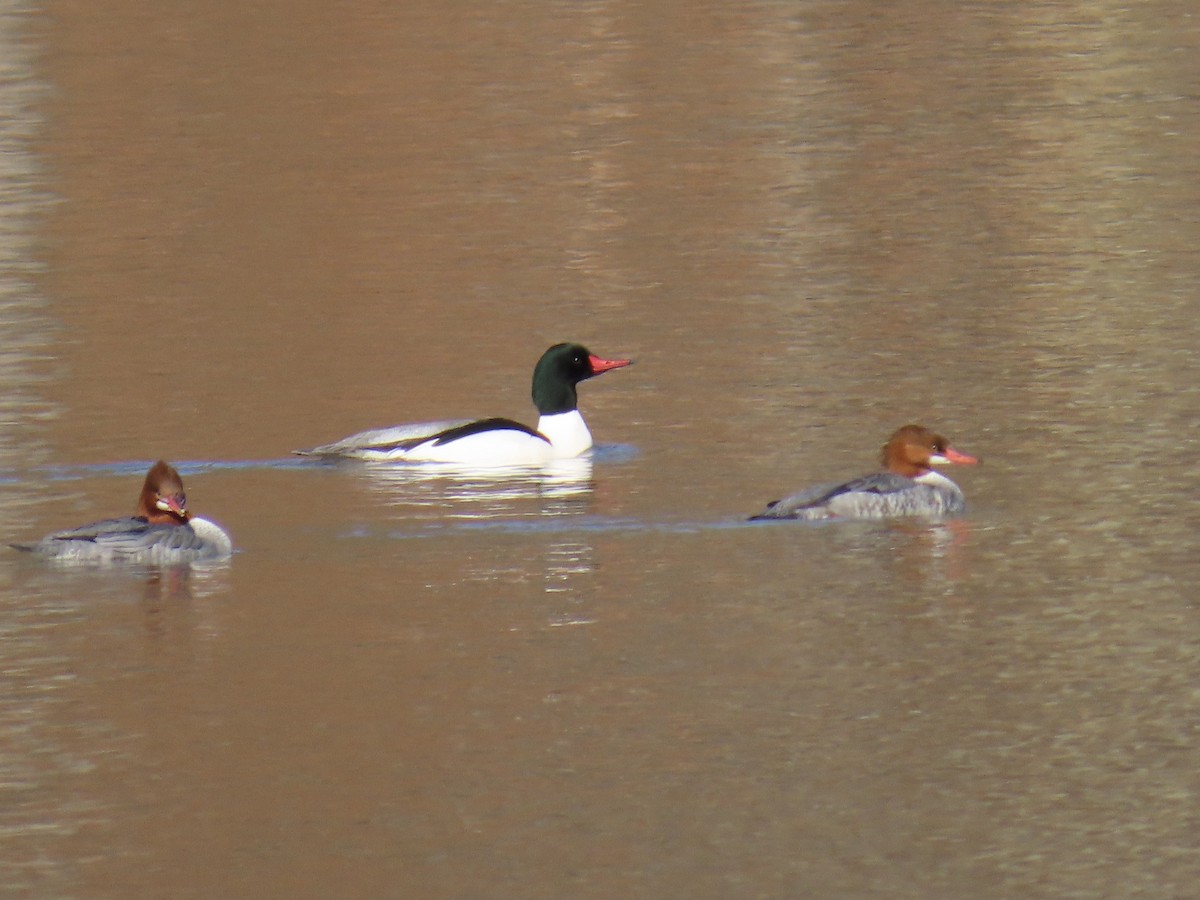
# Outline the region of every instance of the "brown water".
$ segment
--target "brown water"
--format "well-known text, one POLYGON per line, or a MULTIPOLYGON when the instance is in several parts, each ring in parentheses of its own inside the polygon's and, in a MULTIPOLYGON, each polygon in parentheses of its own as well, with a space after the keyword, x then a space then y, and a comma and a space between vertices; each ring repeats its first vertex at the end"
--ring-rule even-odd
POLYGON ((182 463, 192 507, 228 527, 241 550, 229 566, 196 573, 61 571, 13 554, 0 561, 0 893, 35 897, 1188 897, 1200 882, 1200 477, 1199 473, 1200 19, 1189 3, 442 3, 278 4, 11 0, 0 11, 0 529, 17 540, 131 509, 146 463, 160 456, 182 463), (581 387, 581 405, 600 446, 593 467, 555 479, 454 480, 291 463, 286 452, 373 426, 476 413, 535 419, 527 394, 533 360, 558 339, 639 363, 581 387), (972 508, 958 524, 743 525, 742 518, 785 490, 867 470, 887 432, 912 419, 936 426, 987 464, 958 474, 972 508))

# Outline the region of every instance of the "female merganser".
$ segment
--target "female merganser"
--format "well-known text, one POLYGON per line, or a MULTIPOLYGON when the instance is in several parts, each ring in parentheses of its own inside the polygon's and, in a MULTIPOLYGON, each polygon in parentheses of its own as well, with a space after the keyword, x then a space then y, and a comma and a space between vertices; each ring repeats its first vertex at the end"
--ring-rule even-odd
POLYGON ((438 462, 474 466, 517 466, 540 465, 553 460, 580 456, 593 446, 592 437, 577 407, 577 383, 610 370, 631 365, 628 359, 601 359, 579 344, 559 343, 544 351, 533 372, 532 397, 540 415, 536 430, 518 422, 503 418, 446 421, 408 425, 358 433, 337 442, 294 453, 299 455, 381 461, 438 462))
POLYGON ((143 484, 134 516, 107 519, 73 529, 52 533, 34 544, 11 546, 45 557, 69 561, 122 562, 150 564, 173 564, 226 558, 232 554, 231 538, 215 523, 191 516, 186 507, 186 499, 181 478, 173 467, 160 460, 151 467, 143 484))
POLYGON ((882 448, 882 461, 886 471, 861 477, 844 483, 820 485, 771 503, 751 520, 777 519, 884 518, 902 516, 921 516, 940 517, 960 514, 966 509, 962 490, 952 481, 929 466, 942 464, 976 464, 980 460, 949 447, 945 438, 919 425, 906 425, 895 432, 882 448))

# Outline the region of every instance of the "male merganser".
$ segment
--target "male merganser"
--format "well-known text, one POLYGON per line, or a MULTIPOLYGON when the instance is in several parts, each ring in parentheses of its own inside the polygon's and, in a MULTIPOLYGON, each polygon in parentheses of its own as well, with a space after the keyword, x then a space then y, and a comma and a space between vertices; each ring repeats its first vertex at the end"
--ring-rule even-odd
POLYGON ((299 455, 381 461, 440 462, 480 467, 541 465, 552 460, 579 456, 593 447, 591 435, 577 407, 577 383, 610 370, 631 365, 631 359, 600 359, 578 343, 559 343, 546 350, 534 368, 531 395, 540 415, 537 429, 509 419, 456 420, 406 425, 358 433, 337 442, 295 452, 299 455))
POLYGON ((941 464, 977 464, 979 460, 949 446, 945 438, 920 425, 906 425, 895 432, 882 448, 882 461, 886 471, 868 475, 844 483, 819 485, 771 503, 751 520, 772 519, 884 518, 902 516, 920 516, 939 517, 961 514, 965 509, 964 497, 957 484, 929 467, 941 464))
POLYGON ((222 559, 232 554, 231 538, 215 523, 191 516, 187 509, 182 481, 175 468, 160 460, 151 467, 143 484, 134 516, 108 519, 51 534, 31 545, 11 545, 17 549, 29 551, 41 556, 69 561, 120 562, 151 564, 173 564, 222 559))

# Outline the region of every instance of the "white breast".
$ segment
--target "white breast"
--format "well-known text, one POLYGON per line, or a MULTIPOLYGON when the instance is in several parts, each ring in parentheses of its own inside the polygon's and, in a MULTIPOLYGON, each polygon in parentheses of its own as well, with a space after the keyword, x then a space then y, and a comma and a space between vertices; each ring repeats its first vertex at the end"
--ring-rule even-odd
POLYGON ((588 451, 593 445, 592 437, 580 412, 576 409, 565 413, 541 416, 538 425, 539 432, 549 438, 554 450, 554 458, 566 458, 578 456, 588 451))

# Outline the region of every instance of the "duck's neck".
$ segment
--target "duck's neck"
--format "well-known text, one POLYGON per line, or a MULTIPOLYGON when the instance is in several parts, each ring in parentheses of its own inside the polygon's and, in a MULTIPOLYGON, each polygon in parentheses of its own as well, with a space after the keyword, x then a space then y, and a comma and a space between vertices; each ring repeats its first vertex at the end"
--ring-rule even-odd
POLYGON ((961 495, 961 489, 949 478, 936 470, 930 469, 926 469, 922 474, 915 476, 913 480, 919 483, 961 495))
POLYGON ((533 401, 540 414, 544 416, 567 413, 577 408, 577 393, 576 386, 571 382, 560 379, 543 378, 536 379, 533 387, 532 396, 533 401))
POLYGON ((566 412, 543 414, 539 418, 537 430, 550 441, 556 457, 564 458, 578 456, 586 452, 593 446, 592 437, 582 416, 576 408, 566 412))

